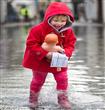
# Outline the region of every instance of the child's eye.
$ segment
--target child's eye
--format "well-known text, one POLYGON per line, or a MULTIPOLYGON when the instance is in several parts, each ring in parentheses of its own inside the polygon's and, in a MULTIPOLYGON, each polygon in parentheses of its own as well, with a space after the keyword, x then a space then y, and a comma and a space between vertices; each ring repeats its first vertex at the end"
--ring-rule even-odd
POLYGON ((58 22, 58 20, 54 20, 54 22, 58 22))
POLYGON ((62 20, 62 22, 66 22, 66 20, 62 20))

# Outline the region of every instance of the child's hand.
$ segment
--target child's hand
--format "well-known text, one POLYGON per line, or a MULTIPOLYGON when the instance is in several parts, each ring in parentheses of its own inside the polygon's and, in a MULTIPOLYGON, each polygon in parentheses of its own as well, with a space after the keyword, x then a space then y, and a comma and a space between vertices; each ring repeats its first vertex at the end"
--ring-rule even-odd
POLYGON ((57 52, 59 52, 63 53, 64 51, 64 49, 59 46, 56 46, 54 47, 57 52))
POLYGON ((52 52, 48 52, 48 54, 46 56, 47 59, 50 60, 52 59, 52 52))

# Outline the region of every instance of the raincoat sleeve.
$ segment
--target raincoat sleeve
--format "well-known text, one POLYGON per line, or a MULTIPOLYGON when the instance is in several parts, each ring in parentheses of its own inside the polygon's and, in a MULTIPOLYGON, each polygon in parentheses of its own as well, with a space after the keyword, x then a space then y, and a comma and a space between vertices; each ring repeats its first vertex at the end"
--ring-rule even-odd
POLYGON ((44 50, 41 46, 41 37, 40 36, 42 35, 40 35, 38 30, 32 29, 31 29, 28 36, 26 43, 26 46, 35 57, 36 58, 39 60, 41 60, 45 57, 48 52, 49 51, 44 50))
POLYGON ((72 56, 72 52, 74 51, 76 40, 75 34, 74 34, 73 30, 72 30, 68 32, 67 39, 65 41, 64 48, 66 56, 69 58, 72 56))

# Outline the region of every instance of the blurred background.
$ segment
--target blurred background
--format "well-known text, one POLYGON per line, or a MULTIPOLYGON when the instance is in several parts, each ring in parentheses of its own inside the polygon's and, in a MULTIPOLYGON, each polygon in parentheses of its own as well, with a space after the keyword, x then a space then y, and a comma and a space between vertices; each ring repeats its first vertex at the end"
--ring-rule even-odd
POLYGON ((28 21, 40 19, 41 20, 43 19, 44 13, 49 3, 55 1, 61 1, 66 3, 71 9, 74 14, 75 18, 76 21, 81 22, 92 22, 105 23, 105 0, 0 0, 1 14, 0 12, 1 19, 1 23, 10 22, 11 22, 28 21))
MULTIPOLYGON (((0 110, 30 110, 27 106, 28 99, 29 93, 29 87, 32 75, 31 70, 23 68, 21 64, 22 62, 23 55, 25 48, 25 42, 29 31, 32 26, 37 24, 42 21, 46 9, 50 2, 56 1, 60 1, 65 2, 72 11, 75 17, 75 21, 72 26, 76 36, 77 40, 75 50, 70 60, 69 61, 68 68, 69 85, 70 87, 68 91, 71 104, 73 110, 105 110, 105 0, 0 0, 0 9, 1 7, 0 14, 0 110)), ((48 74, 48 76, 44 85, 41 92, 40 101, 39 105, 38 110, 64 110, 59 108, 57 104, 55 84, 52 74, 48 74)))

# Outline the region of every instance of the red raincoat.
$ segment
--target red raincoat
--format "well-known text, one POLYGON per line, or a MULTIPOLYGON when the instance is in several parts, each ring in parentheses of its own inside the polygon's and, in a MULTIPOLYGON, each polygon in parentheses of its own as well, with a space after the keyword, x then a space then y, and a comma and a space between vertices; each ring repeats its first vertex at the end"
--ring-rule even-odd
MULTIPOLYGON (((55 68, 50 67, 50 62, 47 61, 45 56, 49 52, 41 48, 41 45, 44 41, 45 36, 50 33, 54 33, 58 35, 59 43, 57 45, 63 46, 64 50, 65 50, 65 54, 70 58, 74 49, 74 47, 76 39, 74 34, 71 28, 70 29, 70 25, 68 28, 61 32, 57 32, 52 26, 50 26, 48 22, 49 18, 50 18, 55 15, 59 14, 63 14, 69 16, 71 21, 73 22, 74 20, 73 16, 70 10, 64 3, 60 2, 53 2, 55 3, 51 3, 47 9, 45 14, 44 19, 41 23, 33 27, 32 28, 29 33, 26 43, 26 49, 24 54, 23 65, 24 67, 32 69, 35 71, 46 72, 57 72, 57 69, 55 68)), ((67 68, 62 68, 61 72, 62 71, 67 70, 67 68)))

